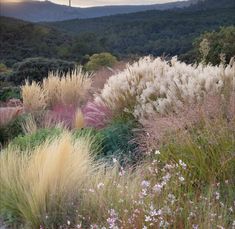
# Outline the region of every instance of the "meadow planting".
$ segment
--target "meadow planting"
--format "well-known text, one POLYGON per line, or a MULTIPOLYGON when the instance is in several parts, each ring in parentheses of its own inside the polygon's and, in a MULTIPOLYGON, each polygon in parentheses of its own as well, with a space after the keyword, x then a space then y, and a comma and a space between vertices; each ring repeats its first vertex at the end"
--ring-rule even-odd
POLYGON ((113 73, 99 90, 94 90, 93 74, 87 73, 80 68, 67 75, 51 74, 41 82, 27 82, 21 87, 22 103, 14 107, 0 108, 0 138, 1 142, 0 161, 0 222, 5 228, 60 229, 78 228, 85 229, 138 229, 172 228, 179 229, 189 228, 196 229, 214 228, 235 229, 235 63, 232 58, 230 63, 214 66, 204 63, 189 65, 174 58, 167 60, 160 58, 144 57, 131 64, 127 64, 125 69, 113 73))

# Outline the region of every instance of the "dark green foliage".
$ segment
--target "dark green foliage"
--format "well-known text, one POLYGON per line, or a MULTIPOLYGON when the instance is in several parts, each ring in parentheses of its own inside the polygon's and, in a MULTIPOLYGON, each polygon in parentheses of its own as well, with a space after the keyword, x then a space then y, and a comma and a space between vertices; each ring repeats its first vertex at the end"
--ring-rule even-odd
MULTIPOLYGON (((118 15, 93 19, 80 20, 76 19, 62 22, 51 23, 49 24, 58 29, 62 29, 73 34, 78 35, 78 40, 80 40, 80 45, 83 41, 87 47, 92 46, 96 46, 117 56, 141 55, 151 55, 158 56, 163 54, 172 56, 185 54, 192 49, 193 40, 205 31, 211 31, 220 27, 221 26, 235 25, 235 6, 230 3, 229 8, 226 8, 217 0, 217 7, 209 7, 206 11, 202 7, 178 10, 156 11, 156 10, 145 12, 122 15, 118 15), (87 33, 93 33, 94 39, 83 39, 87 33)), ((188 52, 189 59, 194 59, 194 56, 190 56, 188 52)))
POLYGON ((3 145, 7 143, 14 138, 20 135, 24 134, 22 126, 22 122, 23 122, 27 119, 27 115, 22 115, 17 117, 5 126, 0 127, 0 143, 3 145))
POLYGON ((112 163, 113 158, 117 159, 122 166, 131 165, 136 164, 141 157, 140 152, 138 148, 138 144, 135 140, 135 135, 134 130, 140 126, 135 119, 131 116, 127 115, 120 115, 112 120, 107 126, 99 130, 91 128, 86 128, 79 130, 75 131, 73 135, 77 139, 83 137, 89 137, 92 141, 92 151, 96 156, 97 160, 103 160, 112 163))
POLYGON ((33 57, 41 56, 51 58, 67 58, 60 54, 60 47, 64 49, 69 49, 73 39, 65 33, 59 32, 54 29, 48 27, 35 24, 14 19, 4 17, 0 17, 0 62, 4 62, 7 66, 11 66, 15 63, 21 61, 26 58, 33 57))
POLYGON ((225 58, 226 63, 229 63, 230 59, 234 56, 235 56, 235 26, 230 26, 228 27, 223 27, 219 29, 221 30, 211 32, 207 32, 203 34, 196 40, 194 45, 195 47, 195 52, 197 55, 198 62, 199 60, 200 62, 203 58, 202 54, 200 52, 200 46, 201 42, 205 39, 208 41, 209 47, 209 52, 207 56, 205 58, 205 63, 211 63, 214 65, 221 63, 221 59, 220 55, 224 53, 226 60, 225 58))
POLYGON ((75 63, 56 59, 36 58, 29 58, 13 65, 13 70, 12 74, 8 77, 8 80, 14 82, 15 84, 19 84, 23 83, 26 79, 30 81, 40 81, 45 77, 47 77, 49 72, 53 72, 55 73, 57 72, 62 75, 63 74, 71 73, 75 68, 75 63))
POLYGON ((109 125, 101 130, 100 129, 100 133, 103 139, 102 152, 101 156, 108 160, 115 158, 123 165, 132 164, 136 163, 141 156, 138 150, 138 145, 135 139, 134 129, 138 127, 138 123, 133 118, 129 116, 122 115, 114 119, 113 119, 109 125))
POLYGON ((0 101, 6 101, 13 98, 18 99, 22 98, 21 97, 20 92, 20 88, 18 87, 1 87, 0 85, 0 101))
POLYGON ((33 149, 38 146, 45 142, 47 140, 51 140, 56 137, 57 137, 62 133, 62 129, 58 128, 47 128, 43 129, 40 129, 36 132, 32 134, 28 134, 19 136, 14 139, 13 140, 11 143, 12 146, 16 146, 18 147, 23 151, 29 149, 33 149))
POLYGON ((111 16, 84 20, 78 19, 44 24, 42 25, 30 23, 4 17, 0 17, 0 61, 9 66, 26 58, 39 56, 49 58, 72 60, 85 64, 87 60, 86 55, 93 55, 94 53, 109 52, 119 57, 140 56, 151 54, 155 56, 166 55, 172 56, 177 55, 187 62, 193 62, 196 56, 194 52, 188 52, 193 48, 192 44, 194 39, 202 33, 206 31, 212 31, 222 26, 230 26, 235 24, 235 5, 233 0, 207 0, 197 5, 184 9, 160 11, 155 10, 144 12, 111 16))

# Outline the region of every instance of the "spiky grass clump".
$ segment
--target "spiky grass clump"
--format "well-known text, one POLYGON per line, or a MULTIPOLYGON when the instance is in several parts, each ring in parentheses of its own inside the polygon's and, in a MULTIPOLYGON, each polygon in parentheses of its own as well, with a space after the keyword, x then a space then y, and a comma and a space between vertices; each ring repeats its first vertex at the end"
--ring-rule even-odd
POLYGON ((34 112, 47 108, 51 108, 58 105, 71 106, 77 107, 77 106, 81 105, 85 98, 89 89, 90 89, 92 81, 91 80, 91 75, 87 73, 83 73, 81 67, 71 74, 66 75, 61 77, 57 75, 50 74, 49 77, 44 79, 41 85, 33 81, 30 85, 28 81, 22 88, 22 92, 23 102, 24 107, 27 111, 34 112))
POLYGON ((73 105, 76 107, 82 103, 86 96, 89 89, 90 89, 92 81, 91 79, 91 75, 87 73, 83 73, 81 67, 74 72, 70 75, 68 75, 61 77, 50 74, 49 77, 44 79, 42 87, 47 91, 48 104, 51 108, 52 107, 59 104, 69 105, 73 105))
POLYGON ((108 212, 109 207, 121 198, 122 192, 114 189, 113 182, 123 184, 121 191, 130 186, 129 193, 124 199, 130 199, 132 194, 136 192, 133 186, 135 181, 140 179, 140 177, 133 178, 132 183, 128 184, 129 180, 128 175, 124 177, 120 176, 117 168, 108 168, 103 164, 98 164, 93 161, 91 154, 91 141, 89 137, 84 136, 74 141, 72 137, 67 133, 63 133, 61 137, 30 150, 21 152, 15 148, 7 148, 0 156, 0 195, 0 213, 9 223, 13 222, 24 227, 35 228, 43 227, 48 228, 57 228, 71 225, 75 226, 76 219, 85 224, 92 221, 101 222, 105 219, 99 214, 102 212, 108 212), (79 218, 82 214, 86 218, 79 218), (102 189, 105 184, 106 188, 102 189))
POLYGON ((90 155, 89 140, 83 140, 73 143, 71 137, 65 133, 61 138, 57 139, 50 143, 48 142, 34 150, 31 150, 27 153, 20 153, 19 151, 9 148, 2 152, 0 157, 1 171, 0 175, 1 195, 1 215, 8 216, 32 228, 38 228, 42 225, 48 225, 56 227, 67 221, 65 217, 69 212, 74 210, 74 205, 79 199, 79 193, 83 192, 84 186, 87 180, 91 177, 94 170, 92 163, 92 159, 90 155))
POLYGON ((41 87, 38 83, 34 82, 31 84, 27 81, 25 85, 21 87, 22 91, 22 94, 23 104, 25 111, 32 112, 37 112, 43 110, 47 107, 47 102, 46 93, 45 89, 41 87))

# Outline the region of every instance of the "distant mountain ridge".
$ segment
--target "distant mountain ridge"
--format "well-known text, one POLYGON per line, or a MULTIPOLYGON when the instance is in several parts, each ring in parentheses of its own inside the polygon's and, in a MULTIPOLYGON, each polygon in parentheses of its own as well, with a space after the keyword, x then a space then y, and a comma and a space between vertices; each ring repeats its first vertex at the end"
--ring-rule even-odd
POLYGON ((199 0, 186 0, 184 1, 178 1, 170 3, 161 4, 145 5, 132 5, 110 6, 104 6, 84 8, 75 7, 71 7, 64 5, 60 5, 53 3, 49 1, 26 1, 11 3, 1 3, 0 12, 0 16, 12 17, 27 21, 34 22, 41 22, 60 21, 81 18, 79 19, 92 18, 112 15, 119 14, 123 14, 132 13, 150 10, 166 10, 176 8, 182 8, 187 7, 199 0))

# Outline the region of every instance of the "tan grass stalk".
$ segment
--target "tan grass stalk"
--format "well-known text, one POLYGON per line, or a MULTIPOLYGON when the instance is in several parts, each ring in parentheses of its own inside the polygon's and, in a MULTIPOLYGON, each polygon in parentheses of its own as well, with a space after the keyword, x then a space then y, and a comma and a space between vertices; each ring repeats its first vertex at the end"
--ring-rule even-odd
POLYGON ((85 125, 84 115, 83 115, 82 111, 78 108, 74 118, 74 128, 79 129, 83 128, 85 125))
POLYGON ((25 85, 21 87, 22 91, 23 104, 25 111, 33 112, 37 112, 43 110, 47 107, 46 95, 46 91, 37 83, 36 82, 32 82, 32 84, 29 84, 28 80, 25 85))

